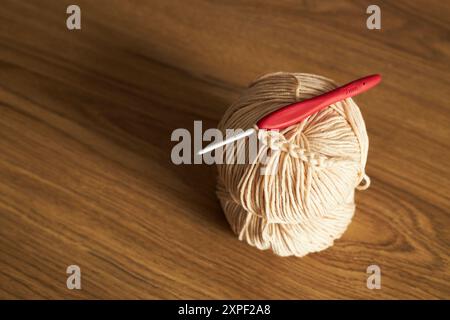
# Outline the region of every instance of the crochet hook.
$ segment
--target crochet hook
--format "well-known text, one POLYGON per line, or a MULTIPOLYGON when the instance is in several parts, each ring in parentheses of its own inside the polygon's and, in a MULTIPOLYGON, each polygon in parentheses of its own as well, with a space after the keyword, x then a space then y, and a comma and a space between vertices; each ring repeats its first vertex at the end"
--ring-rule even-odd
MULTIPOLYGON (((315 97, 311 98, 285 106, 266 115, 259 120, 256 125, 258 129, 275 130, 280 130, 286 128, 303 120, 309 116, 325 108, 330 105, 362 93, 376 86, 381 80, 381 74, 374 74, 353 81, 347 84, 315 97)), ((222 141, 211 144, 198 152, 199 155, 209 152, 222 146, 251 135, 257 131, 253 127, 243 132, 228 138, 222 141)))

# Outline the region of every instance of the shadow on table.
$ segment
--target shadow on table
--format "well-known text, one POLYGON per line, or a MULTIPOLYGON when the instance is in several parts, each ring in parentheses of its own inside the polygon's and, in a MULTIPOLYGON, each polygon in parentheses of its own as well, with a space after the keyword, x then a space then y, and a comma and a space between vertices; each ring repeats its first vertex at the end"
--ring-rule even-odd
POLYGON ((191 72, 179 61, 164 62, 165 57, 132 40, 116 35, 117 49, 105 48, 100 45, 95 45, 95 62, 95 69, 100 71, 105 78, 106 84, 96 83, 92 85, 111 93, 110 102, 107 107, 94 105, 97 110, 89 112, 101 113, 102 118, 106 118, 107 125, 101 124, 107 134, 115 141, 138 155, 135 159, 129 159, 131 166, 136 167, 151 179, 156 175, 151 170, 155 167, 155 163, 170 170, 174 175, 165 174, 160 176, 174 181, 163 183, 174 187, 167 188, 168 195, 187 206, 186 212, 194 213, 205 222, 210 223, 221 229, 230 231, 215 194, 216 176, 215 167, 204 164, 174 165, 171 160, 172 149, 178 142, 171 142, 171 133, 178 128, 185 128, 193 134, 194 120, 202 120, 203 130, 216 126, 220 118, 240 88, 208 76, 207 70, 191 72), (139 159, 149 159, 147 164, 142 163, 139 159), (111 88, 118 88, 114 92, 111 88))

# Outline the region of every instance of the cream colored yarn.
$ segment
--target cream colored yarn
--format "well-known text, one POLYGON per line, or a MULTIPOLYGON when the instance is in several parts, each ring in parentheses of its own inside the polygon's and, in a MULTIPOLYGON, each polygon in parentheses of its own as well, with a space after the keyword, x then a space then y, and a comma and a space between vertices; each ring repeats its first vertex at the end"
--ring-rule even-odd
MULTIPOLYGON (((218 180, 217 193, 229 224, 240 239, 259 249, 272 249, 275 254, 282 256, 301 256, 328 248, 342 235, 350 223, 355 210, 354 195, 355 188, 362 189, 369 187, 370 179, 364 174, 368 150, 368 139, 364 121, 358 107, 351 98, 333 105, 278 133, 264 130, 258 132, 264 146, 270 150, 269 161, 265 166, 266 170, 272 169, 278 157, 278 163, 272 175, 261 175, 262 163, 258 157, 252 164, 218 164, 218 180)), ((226 128, 251 128, 264 115, 285 105, 321 94, 336 87, 333 81, 317 75, 297 73, 284 73, 280 72, 266 75, 256 80, 226 112, 218 127, 224 132, 226 128)))

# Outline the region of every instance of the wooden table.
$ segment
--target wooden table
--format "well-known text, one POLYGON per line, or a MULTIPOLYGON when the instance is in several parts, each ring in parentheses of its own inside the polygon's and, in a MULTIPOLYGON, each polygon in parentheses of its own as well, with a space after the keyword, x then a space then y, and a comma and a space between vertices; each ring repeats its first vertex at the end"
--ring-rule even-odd
POLYGON ((369 30, 366 26, 368 1, 167 1, 76 1, 81 9, 81 30, 66 29, 68 1, 5 1, 0 8, 0 298, 268 298, 306 299, 319 298, 450 298, 449 247, 450 175, 449 38, 449 3, 436 0, 380 2, 382 30, 369 30), (371 189, 357 194, 357 212, 347 232, 331 249, 302 258, 280 258, 267 251, 259 251, 239 241, 231 232, 215 194, 215 167, 204 165, 173 165, 170 158, 172 130, 179 128, 193 129, 193 120, 203 120, 204 127, 214 127, 230 103, 259 75, 280 70, 321 74, 342 84, 366 74, 381 73, 384 78, 382 85, 356 99, 365 117, 371 143, 367 171, 372 179, 371 189), (368 290, 366 268, 373 264, 381 266, 381 290, 368 290), (66 269, 70 265, 80 266, 82 290, 68 290, 66 269))

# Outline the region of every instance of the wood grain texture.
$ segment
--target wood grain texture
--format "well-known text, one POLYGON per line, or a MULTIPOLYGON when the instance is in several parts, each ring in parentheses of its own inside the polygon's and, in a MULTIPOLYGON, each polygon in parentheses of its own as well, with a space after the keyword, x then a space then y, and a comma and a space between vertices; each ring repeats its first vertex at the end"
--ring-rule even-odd
POLYGON ((449 182, 450 135, 449 2, 433 0, 379 2, 382 12, 382 31, 370 31, 365 26, 369 1, 165 1, 76 1, 82 12, 82 31, 68 31, 65 25, 67 1, 25 1, 3 0, 0 12, 0 298, 277 298, 300 299, 329 298, 450 298, 449 242, 450 209, 449 182), (309 72, 324 75, 342 83, 375 72, 384 76, 382 85, 356 99, 365 118, 371 143, 367 171, 372 179, 371 189, 357 194, 357 212, 347 232, 331 249, 303 258, 281 258, 239 242, 231 232, 215 195, 215 168, 204 165, 172 165, 170 133, 177 127, 193 129, 193 120, 204 120, 204 127, 214 127, 228 106, 256 76, 273 71, 309 72), (77 263, 82 269, 82 291, 66 289, 66 266, 77 263), (366 289, 366 268, 373 263, 382 267, 382 290, 366 289))

